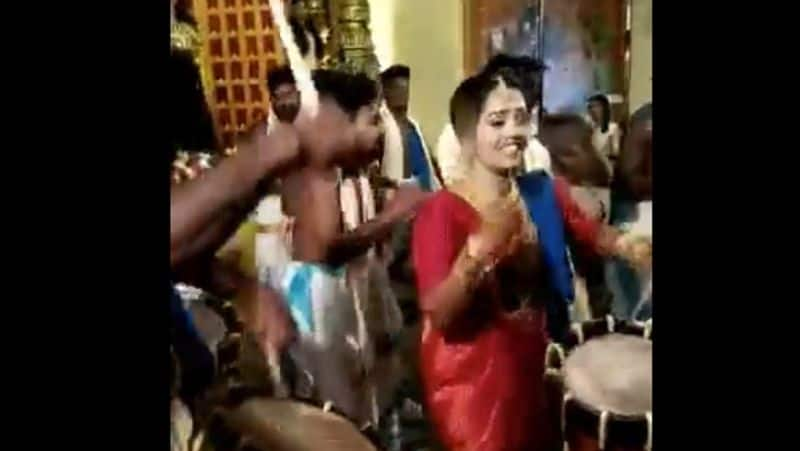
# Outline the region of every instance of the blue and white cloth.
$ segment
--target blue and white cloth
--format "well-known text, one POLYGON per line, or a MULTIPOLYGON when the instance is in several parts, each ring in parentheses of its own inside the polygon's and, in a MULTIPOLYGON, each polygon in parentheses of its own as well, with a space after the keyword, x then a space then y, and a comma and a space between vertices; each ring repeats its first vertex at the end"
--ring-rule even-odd
POLYGON ((321 403, 330 402, 347 416, 354 419, 361 419, 365 402, 359 374, 363 373, 362 352, 358 345, 358 323, 352 293, 347 284, 346 270, 342 268, 332 268, 323 264, 291 261, 285 267, 279 279, 275 280, 275 288, 283 294, 299 333, 299 339, 290 346, 289 354, 305 380, 312 383, 321 403))

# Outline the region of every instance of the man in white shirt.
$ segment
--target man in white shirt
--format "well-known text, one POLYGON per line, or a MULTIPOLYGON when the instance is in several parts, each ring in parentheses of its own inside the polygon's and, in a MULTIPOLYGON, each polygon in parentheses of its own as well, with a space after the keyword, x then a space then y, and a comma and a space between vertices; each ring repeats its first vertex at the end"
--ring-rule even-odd
POLYGON ((381 73, 381 80, 386 106, 391 114, 397 126, 402 144, 402 148, 385 148, 382 164, 383 174, 389 178, 399 181, 413 178, 425 191, 434 191, 440 188, 440 181, 429 151, 418 125, 408 114, 410 87, 410 67, 402 65, 393 65, 381 73))

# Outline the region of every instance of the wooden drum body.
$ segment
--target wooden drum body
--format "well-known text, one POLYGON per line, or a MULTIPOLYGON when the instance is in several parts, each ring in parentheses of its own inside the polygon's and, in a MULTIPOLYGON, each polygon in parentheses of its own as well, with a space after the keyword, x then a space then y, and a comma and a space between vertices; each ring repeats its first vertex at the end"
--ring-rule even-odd
POLYGON ((548 390, 548 406, 552 423, 561 425, 556 430, 565 451, 648 451, 652 449, 652 319, 646 323, 619 321, 609 316, 604 320, 595 320, 574 324, 563 345, 551 343, 546 354, 546 386, 548 390))
POLYGON ((326 408, 321 409, 309 404, 297 401, 266 398, 250 398, 236 407, 217 409, 211 419, 201 451, 320 451, 376 451, 377 449, 369 439, 344 417, 326 408))
MULTIPOLYGON (((215 382, 198 404, 195 433, 190 442, 189 449, 204 451, 305 451, 328 450, 376 451, 376 435, 371 424, 361 431, 332 406, 320 406, 304 401, 276 398, 276 387, 280 382, 272 372, 272 366, 255 340, 245 329, 233 303, 203 295, 201 304, 222 321, 224 328, 223 337, 214 336, 209 345, 216 346, 217 373, 215 382)), ((291 371, 291 365, 279 365, 280 369, 291 371)))

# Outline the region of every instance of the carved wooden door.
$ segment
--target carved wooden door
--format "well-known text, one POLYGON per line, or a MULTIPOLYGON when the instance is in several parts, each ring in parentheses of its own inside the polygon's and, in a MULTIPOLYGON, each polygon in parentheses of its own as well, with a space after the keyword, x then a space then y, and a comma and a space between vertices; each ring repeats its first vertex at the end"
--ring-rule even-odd
POLYGON ((202 62, 212 81, 209 99, 209 105, 224 146, 228 148, 234 145, 236 135, 246 130, 256 122, 266 117, 269 105, 269 98, 266 86, 266 74, 269 69, 282 63, 283 57, 278 35, 267 0, 193 0, 193 6, 203 43, 202 62))

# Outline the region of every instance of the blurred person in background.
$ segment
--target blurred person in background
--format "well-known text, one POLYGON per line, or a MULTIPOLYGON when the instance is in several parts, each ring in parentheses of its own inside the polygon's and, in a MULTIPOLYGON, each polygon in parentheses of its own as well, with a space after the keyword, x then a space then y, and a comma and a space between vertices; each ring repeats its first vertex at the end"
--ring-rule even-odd
MULTIPOLYGON (((647 103, 632 115, 629 126, 629 131, 624 140, 617 166, 616 174, 612 189, 611 224, 624 229, 636 228, 652 235, 652 191, 653 187, 652 114, 652 103, 647 103)), ((630 318, 640 303, 642 305, 640 320, 651 316, 649 309, 651 304, 646 298, 652 296, 646 286, 642 286, 640 275, 624 262, 616 260, 608 263, 606 269, 607 282, 613 294, 613 311, 616 316, 623 318, 630 318)))

